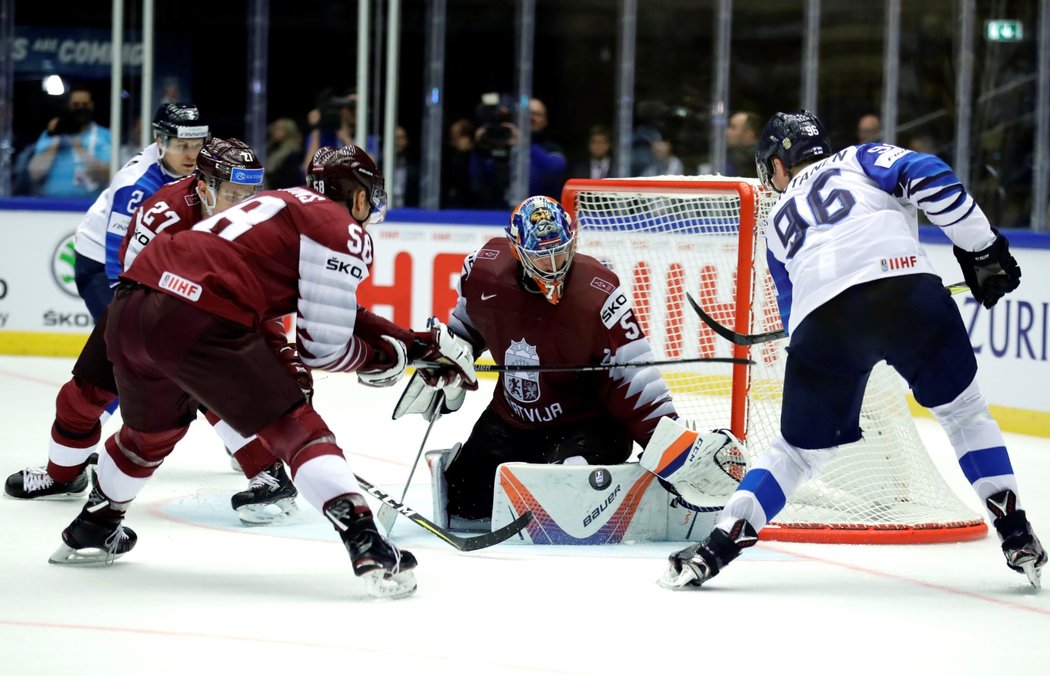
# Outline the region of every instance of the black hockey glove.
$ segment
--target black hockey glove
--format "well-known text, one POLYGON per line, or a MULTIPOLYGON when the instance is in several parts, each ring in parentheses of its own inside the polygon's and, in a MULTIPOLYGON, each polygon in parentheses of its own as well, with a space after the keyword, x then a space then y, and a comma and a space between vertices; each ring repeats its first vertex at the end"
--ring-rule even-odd
POLYGON ((987 308, 991 308, 1006 294, 1016 289, 1020 285, 1021 271, 1016 259, 1009 253, 1008 239, 993 228, 996 238, 990 246, 980 251, 970 253, 954 245, 953 252, 962 270, 964 278, 975 299, 987 308))

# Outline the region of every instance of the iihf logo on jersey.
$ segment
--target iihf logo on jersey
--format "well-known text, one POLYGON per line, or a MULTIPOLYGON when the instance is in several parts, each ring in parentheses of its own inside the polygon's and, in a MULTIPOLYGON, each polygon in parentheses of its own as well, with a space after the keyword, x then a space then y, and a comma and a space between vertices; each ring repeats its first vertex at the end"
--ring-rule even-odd
POLYGON ((917 260, 917 256, 912 255, 908 256, 900 256, 887 259, 885 258, 880 260, 880 267, 883 272, 915 267, 917 260))
MULTIPOLYGON (((523 403, 529 403, 537 401, 540 397, 539 382, 539 373, 534 371, 507 372, 504 382, 505 391, 514 399, 523 403)), ((505 353, 504 362, 507 366, 514 365, 539 366, 539 360, 536 347, 529 344, 524 340, 518 341, 513 341, 505 353)))

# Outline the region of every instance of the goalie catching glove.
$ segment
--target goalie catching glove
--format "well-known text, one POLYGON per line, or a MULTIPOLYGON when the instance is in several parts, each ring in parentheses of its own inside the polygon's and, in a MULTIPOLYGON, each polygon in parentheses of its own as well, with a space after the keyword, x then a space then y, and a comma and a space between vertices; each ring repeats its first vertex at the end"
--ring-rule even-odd
POLYGON ((437 362, 444 365, 437 367, 418 367, 397 404, 393 414, 395 420, 406 414, 419 413, 428 421, 432 420, 435 414, 445 414, 459 410, 463 403, 467 390, 476 390, 478 385, 473 363, 474 359, 473 347, 469 342, 453 333, 449 327, 432 316, 428 321, 428 331, 417 334, 416 347, 413 351, 413 361, 437 362))
POLYGON ((679 421, 664 416, 659 422, 639 461, 641 466, 659 477, 666 488, 670 485, 673 492, 695 507, 722 507, 741 481, 747 469, 747 462, 742 445, 728 429, 699 433, 686 427, 679 421))
POLYGON ((974 252, 966 251, 957 246, 953 246, 953 252, 961 268, 965 280, 975 299, 987 308, 991 308, 1006 294, 1019 287, 1021 275, 1021 270, 1016 260, 1009 251, 1008 239, 992 228, 995 238, 991 245, 982 250, 974 252))

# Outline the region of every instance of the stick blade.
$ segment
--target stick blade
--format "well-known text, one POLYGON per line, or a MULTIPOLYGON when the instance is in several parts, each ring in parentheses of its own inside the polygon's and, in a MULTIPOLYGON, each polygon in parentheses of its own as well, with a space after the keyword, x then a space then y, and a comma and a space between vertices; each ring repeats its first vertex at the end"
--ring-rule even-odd
POLYGON ((376 520, 384 529, 387 535, 391 536, 393 527, 398 515, 398 512, 384 503, 380 507, 376 515, 376 520))

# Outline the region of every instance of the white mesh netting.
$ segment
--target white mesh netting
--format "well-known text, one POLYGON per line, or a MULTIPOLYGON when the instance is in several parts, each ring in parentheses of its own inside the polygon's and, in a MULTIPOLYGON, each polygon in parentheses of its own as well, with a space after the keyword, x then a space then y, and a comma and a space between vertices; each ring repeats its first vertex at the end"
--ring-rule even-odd
MULTIPOLYGON (((718 177, 659 177, 570 182, 563 197, 576 216, 580 227, 579 249, 610 264, 634 300, 635 310, 654 347, 657 359, 748 356, 745 350, 712 333, 684 301, 688 291, 716 321, 745 334, 781 329, 773 283, 766 266, 764 233, 765 215, 776 201, 776 194, 759 189, 756 181, 718 177), (741 229, 741 194, 755 194, 755 214, 747 214, 741 229)), ((763 535, 771 538, 833 542, 910 542, 963 540, 984 535, 984 522, 960 502, 943 481, 920 440, 905 399, 905 384, 884 362, 871 375, 862 412, 863 441, 842 447, 822 475, 801 487, 763 535)), ((780 340, 751 347, 750 356, 756 365, 685 364, 662 368, 681 416, 695 420, 701 428, 731 427, 745 440, 751 457, 765 450, 778 428, 786 341, 780 340)))

